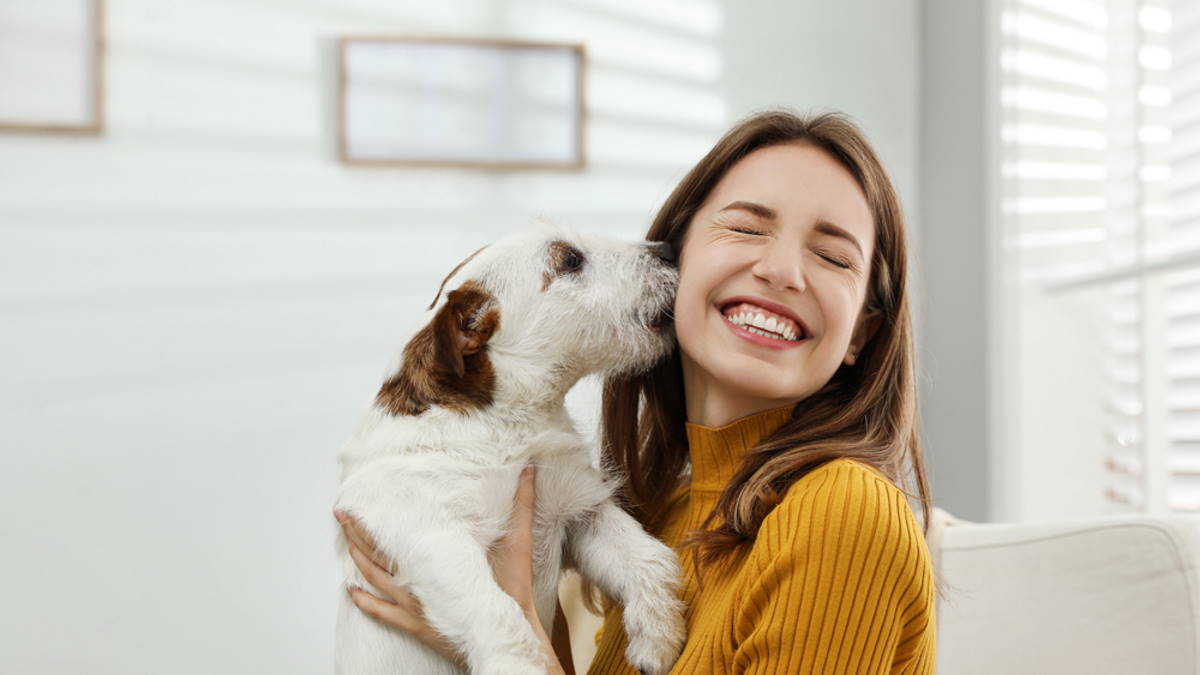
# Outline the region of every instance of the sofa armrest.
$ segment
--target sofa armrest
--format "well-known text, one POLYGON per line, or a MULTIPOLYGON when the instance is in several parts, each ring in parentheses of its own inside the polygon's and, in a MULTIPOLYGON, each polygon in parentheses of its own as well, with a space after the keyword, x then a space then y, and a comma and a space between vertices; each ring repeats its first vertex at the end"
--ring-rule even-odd
POLYGON ((1196 568, 1200 547, 1200 517, 1109 517, 1064 522, 1025 524, 982 524, 959 521, 943 511, 944 521, 932 520, 929 541, 936 568, 949 588, 938 605, 938 653, 939 673, 1088 673, 1097 675, 1139 673, 1196 673, 1199 666, 1200 583, 1196 568))

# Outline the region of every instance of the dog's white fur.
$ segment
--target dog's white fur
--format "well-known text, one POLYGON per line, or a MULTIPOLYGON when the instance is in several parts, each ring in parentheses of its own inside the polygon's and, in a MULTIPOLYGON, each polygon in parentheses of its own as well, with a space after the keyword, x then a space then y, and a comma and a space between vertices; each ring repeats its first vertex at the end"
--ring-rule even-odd
MULTIPOLYGON (((536 608, 548 635, 555 608, 561 567, 570 565, 623 606, 630 664, 647 673, 667 673, 685 638, 676 556, 612 501, 613 483, 591 464, 588 445, 581 439, 564 407, 564 395, 585 374, 631 373, 648 368, 668 353, 673 340, 669 328, 654 330, 649 325, 672 305, 678 272, 644 242, 625 244, 605 237, 583 236, 547 224, 488 246, 452 275, 448 289, 460 281, 480 284, 495 299, 480 311, 499 310, 499 327, 486 343, 486 354, 495 374, 491 403, 464 412, 434 405, 417 415, 399 415, 377 403, 341 451, 342 481, 336 507, 358 518, 397 571, 396 579, 421 601, 428 621, 465 655, 471 672, 486 675, 545 673, 546 666, 536 637, 516 602, 495 584, 486 552, 506 531, 520 470, 529 460, 537 463, 534 574, 536 608), (565 242, 583 255, 579 270, 564 270, 556 259, 565 242)), ((364 615, 343 592, 337 630, 336 668, 343 675, 458 673, 459 669, 417 641, 364 615)), ((338 536, 347 584, 369 589, 338 536)))

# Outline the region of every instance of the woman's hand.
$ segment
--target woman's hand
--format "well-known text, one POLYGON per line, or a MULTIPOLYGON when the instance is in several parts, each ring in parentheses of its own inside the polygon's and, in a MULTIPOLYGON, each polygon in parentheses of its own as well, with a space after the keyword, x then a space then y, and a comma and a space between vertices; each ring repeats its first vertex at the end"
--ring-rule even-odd
POLYGON ((499 541, 488 554, 497 583, 505 592, 515 599, 531 623, 541 626, 534 602, 532 572, 533 546, 533 527, 535 492, 535 468, 531 463, 523 469, 519 477, 514 506, 509 523, 509 533, 499 541))
POLYGON ((347 587, 348 592, 356 606, 371 618, 406 632, 435 650, 445 658, 465 668, 466 664, 465 658, 442 636, 431 628, 425 618, 420 602, 405 589, 395 584, 387 563, 376 549, 373 540, 361 527, 358 521, 343 512, 335 512, 335 516, 341 525, 347 539, 349 552, 356 565, 368 583, 385 593, 387 599, 382 599, 361 588, 347 587))
MULTIPOLYGON (((354 603, 369 616, 381 622, 405 631, 461 667, 466 667, 465 658, 448 642, 431 628, 425 618, 419 601, 404 589, 396 585, 384 559, 376 550, 374 543, 356 520, 342 513, 334 513, 345 532, 352 558, 364 577, 371 585, 385 593, 386 598, 380 598, 362 589, 347 589, 354 603)), ((551 673, 564 672, 538 617, 534 602, 532 576, 534 493, 535 469, 530 464, 520 475, 509 532, 489 554, 494 576, 499 586, 517 601, 541 641, 551 673)), ((569 663, 569 653, 563 660, 569 663)))

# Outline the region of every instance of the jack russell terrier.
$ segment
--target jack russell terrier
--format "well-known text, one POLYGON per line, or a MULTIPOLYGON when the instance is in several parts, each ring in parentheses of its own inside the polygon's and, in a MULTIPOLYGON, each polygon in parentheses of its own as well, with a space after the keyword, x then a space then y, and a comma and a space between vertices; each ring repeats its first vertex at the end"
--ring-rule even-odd
MULTIPOLYGON (((530 460, 538 466, 534 526, 534 590, 537 611, 549 636, 561 569, 570 566, 622 606, 629 663, 640 671, 656 675, 668 672, 682 648, 685 628, 678 594, 679 574, 676 553, 649 534, 613 501, 614 481, 591 463, 588 443, 580 437, 563 404, 566 393, 582 376, 628 374, 644 371, 669 354, 674 341, 669 320, 678 278, 669 245, 656 242, 623 243, 606 237, 579 235, 546 224, 480 249, 451 272, 442 286, 454 288, 404 349, 400 366, 384 383, 356 433, 338 452, 342 478, 335 508, 357 518, 396 571, 395 579, 420 601, 427 621, 465 656, 470 672, 482 675, 524 675, 547 672, 539 642, 517 603, 495 583, 487 552, 506 532, 519 474, 530 460)), ((336 669, 341 675, 454 674, 461 670, 410 636, 370 619, 342 592, 336 639, 336 669)), ((371 590, 347 551, 342 534, 337 540, 348 585, 371 590)))

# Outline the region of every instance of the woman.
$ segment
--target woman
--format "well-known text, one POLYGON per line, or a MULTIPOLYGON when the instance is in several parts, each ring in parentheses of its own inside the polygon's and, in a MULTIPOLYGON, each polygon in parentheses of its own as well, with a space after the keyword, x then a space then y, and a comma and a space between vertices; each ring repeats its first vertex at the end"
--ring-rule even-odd
MULTIPOLYGON (((935 652, 934 585, 930 556, 902 485, 913 483, 926 521, 931 504, 917 432, 913 345, 906 279, 906 244, 898 198, 873 150, 857 127, 836 113, 803 118, 779 110, 752 116, 737 125, 688 173, 661 208, 646 238, 671 242, 679 253, 680 279, 674 314, 679 350, 646 376, 605 383, 601 432, 608 459, 627 475, 625 501, 639 522, 682 553, 688 642, 672 673, 933 673, 935 652)), ((529 576, 532 480, 526 475, 519 488, 513 530, 493 563, 500 583, 524 607, 532 607, 529 576)), ((413 599, 398 589, 387 601, 355 590, 355 603, 369 614, 437 645, 413 599)), ((590 674, 629 673, 619 607, 609 607, 590 674)), ((390 587, 385 571, 371 560, 371 544, 350 522, 345 524, 356 561, 378 588, 390 587)), ((561 663, 542 634, 552 672, 572 672, 568 657, 561 663)))

